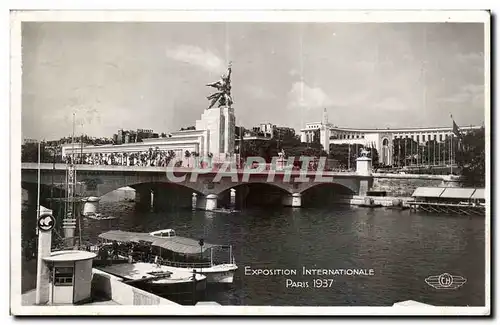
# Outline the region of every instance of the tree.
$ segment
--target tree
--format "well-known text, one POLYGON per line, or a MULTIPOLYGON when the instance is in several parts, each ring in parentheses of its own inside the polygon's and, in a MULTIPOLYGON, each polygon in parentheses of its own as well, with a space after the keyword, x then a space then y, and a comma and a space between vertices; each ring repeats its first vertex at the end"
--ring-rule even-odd
POLYGON ((418 145, 416 141, 410 138, 399 138, 393 140, 393 155, 394 165, 398 166, 398 167, 411 165, 416 162, 417 155, 418 151, 418 145))
POLYGON ((464 135, 460 141, 453 141, 457 143, 457 147, 455 159, 457 164, 461 170, 462 182, 465 186, 479 186, 484 187, 485 183, 485 176, 486 172, 485 167, 485 132, 484 127, 464 135))
MULTIPOLYGON (((49 147, 46 142, 40 142, 40 163, 58 163, 63 162, 59 154, 60 150, 56 147, 49 147)), ((21 146, 21 162, 38 162, 38 143, 26 143, 21 146)))
POLYGON ((191 153, 187 150, 185 152, 185 157, 187 160, 187 161, 188 166, 186 167, 190 167, 189 164, 189 158, 191 157, 191 153))
POLYGON ((372 159, 372 166, 378 166, 378 153, 376 149, 367 147, 362 144, 347 144, 330 144, 330 152, 327 157, 331 159, 337 160, 341 168, 354 169, 356 168, 356 160, 359 156, 359 152, 363 149, 369 151, 369 155, 372 159))

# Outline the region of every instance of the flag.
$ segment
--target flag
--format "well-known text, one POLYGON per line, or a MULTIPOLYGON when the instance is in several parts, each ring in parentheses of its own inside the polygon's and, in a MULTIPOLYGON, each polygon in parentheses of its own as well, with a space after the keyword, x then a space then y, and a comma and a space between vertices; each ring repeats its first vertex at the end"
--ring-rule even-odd
POLYGON ((460 129, 454 120, 452 116, 452 115, 449 116, 451 117, 453 124, 453 128, 452 132, 458 137, 461 138, 462 136, 461 132, 460 134, 460 129))

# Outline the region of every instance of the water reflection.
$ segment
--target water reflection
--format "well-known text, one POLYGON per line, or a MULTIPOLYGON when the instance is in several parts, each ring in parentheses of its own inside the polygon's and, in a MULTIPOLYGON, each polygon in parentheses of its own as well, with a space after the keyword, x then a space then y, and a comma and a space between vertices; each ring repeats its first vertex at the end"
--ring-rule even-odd
POLYGON ((83 238, 95 239, 99 233, 112 229, 147 232, 173 227, 181 237, 203 238, 208 242, 233 245, 233 253, 240 268, 236 274, 235 281, 230 287, 209 289, 207 299, 217 301, 222 304, 247 305, 295 305, 324 306, 369 305, 388 306, 398 301, 411 299, 438 305, 477 306, 484 305, 484 218, 474 217, 426 215, 394 210, 339 207, 308 209, 279 208, 273 209, 248 209, 236 214, 222 214, 187 210, 145 212, 137 210, 133 202, 111 202, 101 201, 101 213, 116 215, 119 219, 104 221, 84 220, 83 238), (375 276, 333 276, 334 286, 330 288, 287 288, 285 284, 286 276, 247 276, 244 272, 245 267, 259 268, 296 269, 299 273, 293 280, 300 281, 312 281, 313 277, 305 277, 299 274, 303 266, 310 268, 347 268, 374 269, 375 276), (425 283, 425 278, 431 275, 438 275, 445 272, 467 277, 467 283, 459 289, 442 292, 432 288, 425 283))

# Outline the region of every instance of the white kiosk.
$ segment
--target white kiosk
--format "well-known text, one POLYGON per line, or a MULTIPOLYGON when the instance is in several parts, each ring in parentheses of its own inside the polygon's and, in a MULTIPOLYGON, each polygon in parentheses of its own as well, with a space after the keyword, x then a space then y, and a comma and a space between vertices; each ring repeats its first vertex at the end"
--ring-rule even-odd
POLYGON ((68 250, 66 251, 60 251, 52 252, 50 256, 43 259, 50 271, 49 304, 74 304, 86 302, 91 299, 92 265, 92 261, 97 255, 91 252, 75 250, 68 250))
POLYGON ((55 304, 73 304, 85 302, 91 299, 92 261, 97 255, 91 252, 75 250, 67 250, 51 252, 51 243, 52 231, 55 225, 55 219, 52 214, 53 211, 40 206, 39 210, 38 227, 38 247, 37 268, 36 305, 55 304))

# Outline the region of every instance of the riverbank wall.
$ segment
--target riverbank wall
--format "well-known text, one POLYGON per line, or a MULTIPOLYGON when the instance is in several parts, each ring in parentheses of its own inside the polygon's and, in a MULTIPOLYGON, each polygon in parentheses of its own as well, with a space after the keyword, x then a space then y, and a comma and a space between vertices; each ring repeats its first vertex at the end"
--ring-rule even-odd
POLYGON ((416 188, 421 187, 441 187, 445 186, 456 187, 459 185, 457 182, 445 182, 440 179, 406 179, 375 177, 371 190, 376 191, 385 191, 387 194, 387 196, 396 197, 411 197, 416 188))
POLYGON ((180 306, 179 304, 146 291, 134 287, 122 282, 121 279, 105 272, 94 268, 92 271, 92 294, 95 296, 103 296, 111 299, 121 305, 173 305, 180 306))
POLYGON ((409 207, 408 202, 415 200, 409 196, 405 197, 397 196, 341 196, 336 199, 334 203, 341 204, 357 206, 362 205, 367 203, 367 201, 371 201, 371 204, 380 205, 385 207, 389 207, 397 205, 400 205, 404 207, 409 207))

